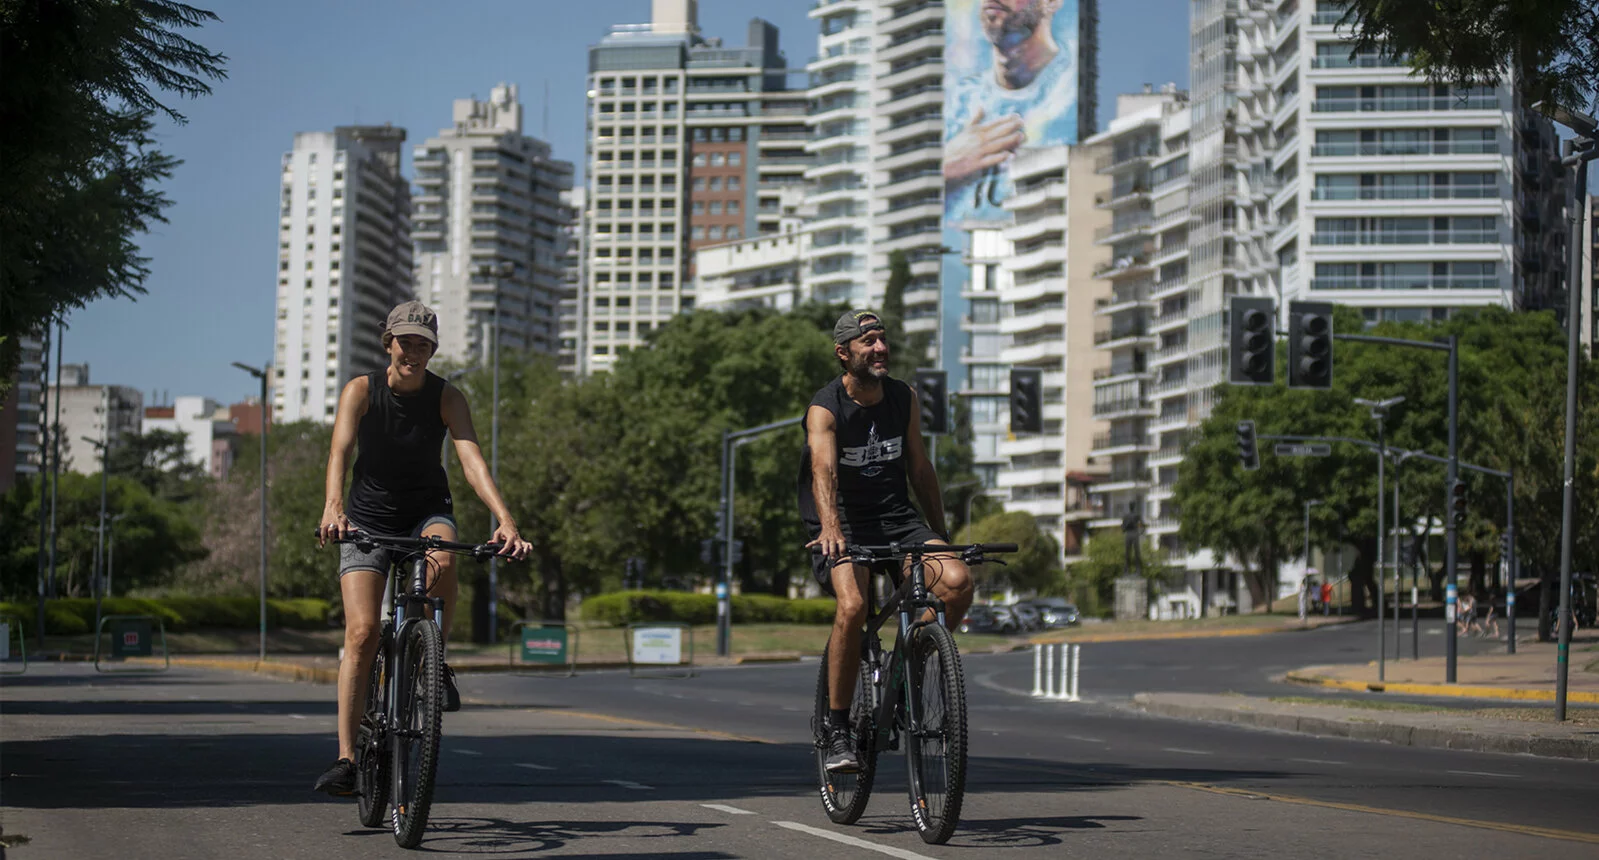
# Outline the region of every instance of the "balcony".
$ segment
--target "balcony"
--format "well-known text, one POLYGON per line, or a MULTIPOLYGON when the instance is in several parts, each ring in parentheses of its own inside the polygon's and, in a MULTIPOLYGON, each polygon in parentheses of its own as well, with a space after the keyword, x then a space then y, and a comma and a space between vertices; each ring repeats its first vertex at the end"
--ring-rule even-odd
POLYGON ((1495 276, 1422 276, 1408 277, 1375 275, 1371 276, 1326 277, 1311 279, 1310 290, 1498 290, 1501 286, 1501 280, 1495 276))
POLYGON ((1497 96, 1472 95, 1461 97, 1448 96, 1442 97, 1352 98, 1331 98, 1317 99, 1312 105, 1312 113, 1344 112, 1455 111, 1465 110, 1492 111, 1501 109, 1497 96))
POLYGON ((1136 272, 1144 272, 1150 268, 1148 253, 1142 253, 1134 255, 1121 257, 1096 267, 1094 274, 1095 278, 1109 279, 1136 272))
POLYGON ((1136 147, 1119 153, 1115 152, 1098 157, 1095 162, 1095 172, 1100 173, 1107 173, 1130 164, 1141 163, 1146 163, 1159 155, 1158 144, 1144 147, 1136 147))
POLYGON ((1390 230, 1386 231, 1325 231, 1313 233, 1311 240, 1311 245, 1330 246, 1412 245, 1473 244, 1496 244, 1499 240, 1498 231, 1461 230, 1390 230))
POLYGON ((1501 192, 1497 185, 1425 185, 1427 186, 1355 187, 1319 186, 1312 189, 1311 199, 1319 201, 1378 200, 1397 200, 1408 201, 1434 199, 1472 200, 1477 199, 1498 199, 1501 192))

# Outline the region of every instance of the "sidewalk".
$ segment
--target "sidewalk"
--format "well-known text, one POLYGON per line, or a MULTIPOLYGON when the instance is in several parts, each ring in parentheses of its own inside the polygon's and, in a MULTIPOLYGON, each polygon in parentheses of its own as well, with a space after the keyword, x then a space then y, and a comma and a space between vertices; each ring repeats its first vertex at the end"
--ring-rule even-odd
MULTIPOLYGON (((1296 683, 1344 690, 1399 693, 1409 695, 1500 699, 1531 702, 1553 702, 1555 697, 1556 644, 1518 639, 1516 655, 1501 653, 1457 657, 1456 684, 1445 683, 1446 661, 1441 657, 1386 662, 1383 680, 1379 681, 1377 663, 1312 666, 1288 672, 1284 679, 1296 683)), ((1599 704, 1599 672, 1584 671, 1587 664, 1599 662, 1599 650, 1588 650, 1599 646, 1599 633, 1579 630, 1571 644, 1567 701, 1576 704, 1599 704)))

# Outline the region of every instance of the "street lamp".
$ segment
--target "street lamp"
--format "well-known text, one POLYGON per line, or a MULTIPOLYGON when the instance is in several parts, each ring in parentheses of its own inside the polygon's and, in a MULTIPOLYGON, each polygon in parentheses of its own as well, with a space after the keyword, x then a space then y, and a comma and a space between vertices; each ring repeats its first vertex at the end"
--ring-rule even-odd
POLYGON ((232 362, 232 366, 244 371, 257 378, 260 383, 261 436, 260 441, 260 530, 259 543, 260 547, 259 574, 259 635, 258 660, 264 662, 266 658, 266 586, 268 559, 268 508, 267 485, 267 451, 269 419, 268 392, 268 364, 259 369, 239 362, 232 362))
POLYGON ((1566 142, 1562 166, 1574 168, 1573 195, 1570 205, 1570 263, 1567 270, 1568 310, 1567 314, 1568 354, 1564 450, 1559 613, 1560 631, 1557 650, 1555 720, 1565 721, 1568 678, 1570 632, 1572 625, 1570 593, 1572 572, 1575 453, 1577 410, 1576 398, 1580 340, 1582 264, 1584 259, 1585 207, 1582 200, 1587 193, 1588 162, 1599 156, 1599 119, 1545 100, 1533 104, 1533 108, 1574 131, 1577 136, 1566 142))
MULTIPOLYGON (((105 534, 110 444, 109 440, 111 419, 109 405, 105 410, 105 440, 98 440, 88 436, 80 437, 101 452, 102 460, 100 506, 97 531, 98 533, 93 578, 96 601, 96 635, 98 635, 101 613, 101 600, 103 592, 103 569, 102 564, 105 557, 105 534)), ((109 388, 105 389, 109 397, 109 388)))
POLYGON ((1378 455, 1379 474, 1377 520, 1376 570, 1377 590, 1376 608, 1377 612, 1379 681, 1385 680, 1385 664, 1386 632, 1384 625, 1384 597, 1386 586, 1386 572, 1384 568, 1384 505, 1386 445, 1384 431, 1384 419, 1389 409, 1406 400, 1402 395, 1378 401, 1361 398, 1353 399, 1356 404, 1369 407, 1377 424, 1379 450, 1378 455))
MULTIPOLYGON (((492 282, 492 319, 490 336, 484 340, 484 347, 489 349, 492 369, 491 398, 491 450, 490 457, 491 477, 498 486, 499 387, 500 283, 502 279, 509 278, 515 274, 516 264, 510 261, 502 261, 494 264, 481 264, 476 267, 476 274, 492 282)), ((489 557, 489 621, 488 640, 491 645, 497 643, 497 555, 489 557)), ((498 527, 497 519, 491 511, 490 516, 491 535, 498 527)))

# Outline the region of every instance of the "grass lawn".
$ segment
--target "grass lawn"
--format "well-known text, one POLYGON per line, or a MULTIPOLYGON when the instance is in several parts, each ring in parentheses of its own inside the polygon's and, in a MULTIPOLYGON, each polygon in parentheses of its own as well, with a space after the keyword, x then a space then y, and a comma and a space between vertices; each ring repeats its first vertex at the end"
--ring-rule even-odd
MULTIPOLYGON (((1270 697, 1270 701, 1290 704, 1327 705, 1370 710, 1397 712, 1420 712, 1446 715, 1531 722, 1554 723, 1552 706, 1539 708, 1517 707, 1473 709, 1469 710, 1417 703, 1381 701, 1365 699, 1334 699, 1294 696, 1270 697)), ((1578 725, 1599 726, 1599 708, 1568 708, 1567 715, 1569 722, 1578 725)))

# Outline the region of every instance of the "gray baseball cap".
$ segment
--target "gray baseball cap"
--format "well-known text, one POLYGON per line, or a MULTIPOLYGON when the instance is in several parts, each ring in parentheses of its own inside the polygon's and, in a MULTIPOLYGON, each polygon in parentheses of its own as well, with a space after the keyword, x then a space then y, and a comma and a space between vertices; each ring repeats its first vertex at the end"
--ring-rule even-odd
POLYGON ((438 326, 435 312, 419 301, 413 300, 404 303, 393 309, 389 315, 384 330, 384 334, 396 337, 403 335, 415 335, 423 337, 436 346, 438 342, 437 330, 438 326))
POLYGON ((884 326, 879 315, 873 311, 861 309, 854 309, 845 312, 836 322, 834 330, 834 339, 836 344, 845 344, 873 330, 883 330, 884 326))

